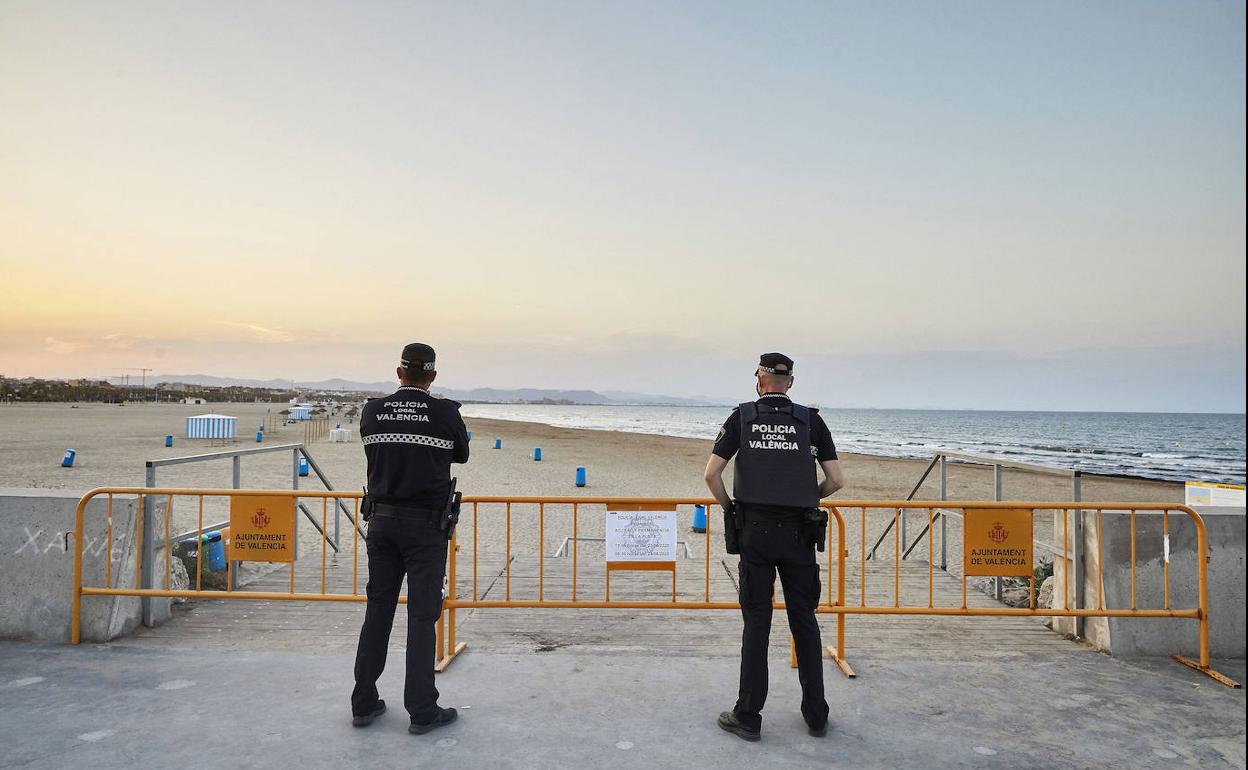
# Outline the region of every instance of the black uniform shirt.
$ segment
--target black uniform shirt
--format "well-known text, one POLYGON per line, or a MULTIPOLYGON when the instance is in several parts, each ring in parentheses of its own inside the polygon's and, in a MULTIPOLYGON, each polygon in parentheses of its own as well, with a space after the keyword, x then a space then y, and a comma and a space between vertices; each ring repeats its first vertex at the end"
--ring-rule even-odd
MULTIPOLYGON (((722 427, 714 444, 713 453, 726 460, 731 460, 740 447, 741 432, 741 418, 738 410, 734 409, 722 427)), ((838 459, 837 451, 829 430, 821 415, 812 409, 811 432, 810 439, 811 445, 816 451, 816 459, 820 462, 838 459)), ((771 399, 781 399, 791 401, 786 394, 767 394, 758 399, 756 403, 764 404, 771 399)))
POLYGON ((415 508, 440 509, 446 502, 449 489, 451 463, 466 463, 470 454, 466 427, 459 412, 460 403, 447 399, 435 398, 422 388, 404 385, 389 396, 371 400, 364 406, 360 423, 360 432, 367 460, 368 493, 381 502, 415 508))

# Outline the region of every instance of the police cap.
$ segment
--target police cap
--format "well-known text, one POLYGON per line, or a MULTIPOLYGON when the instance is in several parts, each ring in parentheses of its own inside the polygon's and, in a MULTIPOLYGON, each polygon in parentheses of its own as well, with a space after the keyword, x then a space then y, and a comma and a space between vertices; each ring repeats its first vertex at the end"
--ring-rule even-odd
POLYGON ((758 367, 759 372, 775 375, 784 376, 791 376, 793 372, 793 368, 794 364, 791 358, 780 353, 765 353, 761 355, 758 367))
POLYGON ((401 365, 405 368, 410 370, 427 372, 435 370, 436 353, 432 347, 423 343, 410 343, 404 347, 401 356, 401 365))

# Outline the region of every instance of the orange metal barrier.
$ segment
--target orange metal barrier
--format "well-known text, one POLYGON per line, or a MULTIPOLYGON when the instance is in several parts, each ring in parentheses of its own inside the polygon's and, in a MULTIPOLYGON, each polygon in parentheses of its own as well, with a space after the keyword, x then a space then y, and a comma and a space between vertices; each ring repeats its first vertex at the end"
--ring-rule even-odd
MULTIPOLYGON (((1199 659, 1173 658, 1232 687, 1238 685, 1210 668, 1209 647, 1208 545, 1203 521, 1196 512, 1182 505, 1126 503, 843 501, 822 504, 829 513, 828 537, 820 568, 826 571, 826 585, 816 613, 835 615, 835 641, 826 651, 846 676, 855 676, 845 657, 846 615, 1009 616, 1135 618, 1189 618, 1199 624, 1199 659), (949 606, 936 602, 936 570, 933 520, 945 510, 1025 511, 1030 519, 1038 511, 1062 512, 1061 568, 1069 591, 1072 547, 1066 526, 1066 512, 1093 512, 1096 518, 1096 604, 1088 607, 1070 606, 1064 590, 1061 607, 1037 608, 1034 580, 1028 607, 972 607, 967 603, 967 576, 961 577, 961 602, 949 606), (1136 513, 1161 512, 1164 532, 1169 533, 1170 514, 1182 514, 1196 529, 1197 606, 1179 608, 1170 604, 1169 561, 1165 563, 1162 607, 1142 608, 1136 594, 1136 513), (867 535, 871 518, 896 521, 902 510, 927 512, 927 601, 903 601, 900 530, 895 527, 892 603, 868 603, 867 535), (1106 510, 1130 512, 1131 537, 1131 606, 1106 608, 1102 589, 1101 516, 1106 510), (859 519, 860 540, 855 559, 846 544, 845 512, 859 519), (846 566, 857 562, 858 602, 846 601, 846 566)), ((459 535, 470 533, 468 543, 451 540, 447 568, 448 591, 437 627, 437 669, 444 670, 467 645, 456 640, 458 609, 508 608, 739 609, 739 602, 713 596, 711 574, 712 539, 720 536, 715 527, 714 500, 698 498, 653 498, 465 496, 459 535), (677 585, 677 561, 639 567, 632 563, 604 563, 603 584, 587 598, 579 554, 583 507, 666 511, 695 504, 708 506, 698 590, 686 586, 682 596, 677 585), (570 520, 561 522, 570 532, 570 591, 554 596, 547 586, 548 508, 569 507, 570 520), (671 600, 624 600, 611 597, 610 581, 613 570, 640 569, 671 571, 671 600), (513 519, 519 507, 536 518, 536 581, 526 580, 513 597, 513 519), (486 598, 491 589, 481 590, 482 519, 489 517, 491 538, 502 534, 501 597, 486 598), (460 575, 460 553, 471 544, 471 576, 460 575), (483 510, 498 507, 498 518, 483 510)), ((71 629, 71 643, 79 643, 82 596, 122 596, 364 602, 359 576, 361 541, 357 527, 352 526, 350 593, 331 589, 327 568, 328 540, 326 530, 331 502, 336 517, 340 501, 348 501, 353 522, 358 516, 361 492, 297 490, 156 489, 115 487, 92 490, 80 500, 76 514, 74 578, 71 629), (197 534, 204 531, 204 499, 244 496, 291 499, 321 500, 321 546, 318 588, 296 590, 296 563, 290 563, 287 591, 203 590, 201 557, 190 588, 172 589, 170 521, 176 497, 197 499, 197 534), (97 497, 108 496, 107 539, 113 543, 112 508, 115 495, 139 496, 134 537, 136 555, 143 552, 142 498, 163 499, 164 588, 140 588, 140 558, 135 558, 134 587, 114 585, 111 552, 106 560, 103 586, 83 585, 84 523, 86 503, 97 497)))

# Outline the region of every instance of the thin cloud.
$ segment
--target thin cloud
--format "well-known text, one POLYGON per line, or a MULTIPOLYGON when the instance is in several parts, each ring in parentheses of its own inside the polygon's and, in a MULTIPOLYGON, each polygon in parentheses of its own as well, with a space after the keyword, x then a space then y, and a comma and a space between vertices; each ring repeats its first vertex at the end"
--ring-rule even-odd
POLYGON ((84 347, 84 343, 77 341, 66 340, 53 337, 45 337, 45 349, 49 352, 58 355, 70 355, 78 352, 84 347))
POLYGON ((298 339, 297 335, 290 331, 272 328, 253 323, 225 321, 217 321, 216 323, 246 331, 254 338, 270 342, 293 342, 298 339))

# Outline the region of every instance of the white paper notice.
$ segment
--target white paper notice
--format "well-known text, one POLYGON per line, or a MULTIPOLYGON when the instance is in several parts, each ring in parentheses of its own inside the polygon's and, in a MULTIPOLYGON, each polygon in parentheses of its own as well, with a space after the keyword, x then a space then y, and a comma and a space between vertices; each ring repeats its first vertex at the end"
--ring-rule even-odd
POLYGON ((606 561, 675 561, 677 553, 677 517, 675 511, 608 511, 606 526, 606 561))

